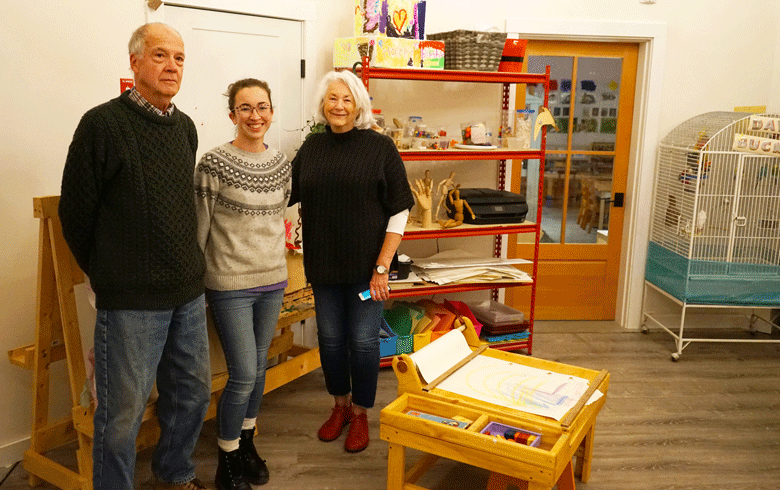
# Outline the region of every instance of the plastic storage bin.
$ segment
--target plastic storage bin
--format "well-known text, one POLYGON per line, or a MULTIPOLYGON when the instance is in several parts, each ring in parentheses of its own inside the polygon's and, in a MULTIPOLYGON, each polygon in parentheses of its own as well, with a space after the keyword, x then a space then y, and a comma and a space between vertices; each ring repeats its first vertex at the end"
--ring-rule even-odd
POLYGON ((523 312, 516 310, 513 308, 498 302, 491 300, 479 303, 469 303, 468 305, 475 317, 485 324, 492 326, 497 326, 515 324, 523 323, 524 317, 523 312))

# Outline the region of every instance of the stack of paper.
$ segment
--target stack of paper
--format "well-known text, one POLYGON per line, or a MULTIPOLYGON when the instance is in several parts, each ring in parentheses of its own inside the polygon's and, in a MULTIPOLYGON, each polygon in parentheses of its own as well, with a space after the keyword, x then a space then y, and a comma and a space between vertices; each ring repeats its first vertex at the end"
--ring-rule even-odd
POLYGON ((530 282, 531 278, 528 274, 515 268, 512 264, 526 264, 532 261, 520 259, 486 258, 476 257, 462 250, 453 250, 439 253, 425 259, 413 259, 413 269, 419 278, 440 285, 462 282, 474 282, 509 281, 530 282))

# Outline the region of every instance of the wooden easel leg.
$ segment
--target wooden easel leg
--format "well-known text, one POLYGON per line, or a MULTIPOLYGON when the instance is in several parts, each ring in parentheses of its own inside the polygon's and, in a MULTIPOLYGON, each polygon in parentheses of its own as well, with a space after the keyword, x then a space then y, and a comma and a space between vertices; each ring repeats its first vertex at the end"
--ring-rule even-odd
POLYGON ((72 257, 62 234, 61 226, 58 220, 47 219, 50 227, 49 231, 51 237, 56 286, 62 323, 63 338, 66 350, 71 392, 72 406, 77 406, 80 401, 80 395, 86 379, 86 370, 75 300, 74 287, 76 283, 76 277, 80 277, 83 273, 75 265, 72 257))
POLYGON ((82 490, 93 490, 93 479, 92 441, 93 440, 79 431, 78 436, 79 447, 77 451, 77 459, 80 475, 82 478, 82 490))
MULTIPOLYGON (((53 321, 59 319, 56 297, 57 292, 54 282, 54 271, 50 238, 48 227, 42 219, 39 228, 39 245, 37 291, 35 347, 33 370, 33 420, 31 434, 31 451, 37 454, 44 454, 48 449, 44 445, 38 432, 48 424, 49 400, 49 366, 51 362, 50 350, 52 342, 53 321)), ((30 472, 29 481, 30 486, 37 486, 42 480, 34 474, 30 472)))
POLYGON ((591 426, 591 427, 583 440, 579 449, 578 450, 578 454, 575 471, 576 476, 584 483, 588 482, 591 470, 594 443, 595 429, 595 424, 591 426))
POLYGON ((387 474, 387 490, 402 490, 404 485, 405 455, 405 447, 399 444, 389 443, 387 474))

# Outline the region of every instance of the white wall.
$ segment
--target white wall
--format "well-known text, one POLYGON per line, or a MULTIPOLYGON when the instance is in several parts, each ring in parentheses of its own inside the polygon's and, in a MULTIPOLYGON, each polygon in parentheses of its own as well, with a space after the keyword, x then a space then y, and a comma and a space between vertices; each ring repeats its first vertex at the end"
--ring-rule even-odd
MULTIPOLYGON (((120 77, 131 77, 125 47, 131 31, 145 20, 145 0, 60 0, 56 2, 1 2, 0 11, 4 29, 0 30, 0 86, 4 92, 0 102, 0 115, 4 128, 0 137, 0 151, 4 181, 0 198, 0 218, 5 242, 0 268, 0 350, 8 350, 31 342, 34 333, 38 223, 32 216, 32 197, 59 193, 59 183, 67 148, 79 119, 86 110, 118 94, 120 77)), ((702 0, 660 0, 654 5, 641 5, 638 0, 550 0, 546 2, 495 0, 475 3, 469 0, 428 0, 427 32, 495 27, 503 30, 507 18, 584 19, 666 23, 668 31, 662 106, 658 107, 661 123, 659 138, 685 119, 706 111, 729 110, 738 105, 767 105, 770 110, 780 110, 778 86, 780 31, 780 8, 775 0, 708 1, 702 0)), ((17 460, 28 444, 31 396, 30 373, 3 361, 0 366, 0 409, 6 423, 0 425, 0 467, 17 460)), ((315 79, 332 65, 332 39, 352 34, 353 0, 312 0, 319 10, 313 32, 315 79)), ((409 115, 416 109, 391 97, 381 101, 384 111, 409 115)), ((464 178, 494 182, 494 175, 480 175, 468 164, 457 169, 464 178)), ((493 87, 469 92, 478 105, 494 101, 493 87)), ((475 114, 471 108, 449 107, 448 118, 459 121, 475 114)), ((53 397, 57 412, 64 410, 68 402, 65 387, 53 397)), ((423 116, 433 124, 440 111, 431 106, 423 116)), ((422 98, 440 97, 429 89, 421 88, 422 98)), ((432 166, 436 180, 448 169, 432 166)), ((410 168, 410 173, 422 171, 422 164, 410 168)), ((85 325, 86 343, 92 326, 85 325)), ((460 102, 453 94, 446 103, 460 102)))

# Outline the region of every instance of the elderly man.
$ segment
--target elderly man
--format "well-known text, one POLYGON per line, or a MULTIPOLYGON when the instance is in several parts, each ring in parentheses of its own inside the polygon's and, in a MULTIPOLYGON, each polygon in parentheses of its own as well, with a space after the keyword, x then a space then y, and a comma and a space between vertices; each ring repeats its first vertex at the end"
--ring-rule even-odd
POLYGON ((59 212, 65 239, 96 294, 97 315, 94 338, 97 403, 94 419, 93 460, 93 483, 95 490, 133 489, 136 454, 135 443, 143 413, 155 380, 158 386, 157 414, 162 431, 151 463, 156 485, 163 488, 205 489, 196 477, 191 456, 200 432, 210 396, 210 374, 204 298, 204 259, 197 242, 197 227, 192 187, 197 141, 195 123, 170 102, 180 88, 185 54, 181 36, 165 24, 146 24, 134 31, 129 43, 130 65, 134 73, 135 87, 88 111, 81 119, 70 146, 63 174, 59 212))

